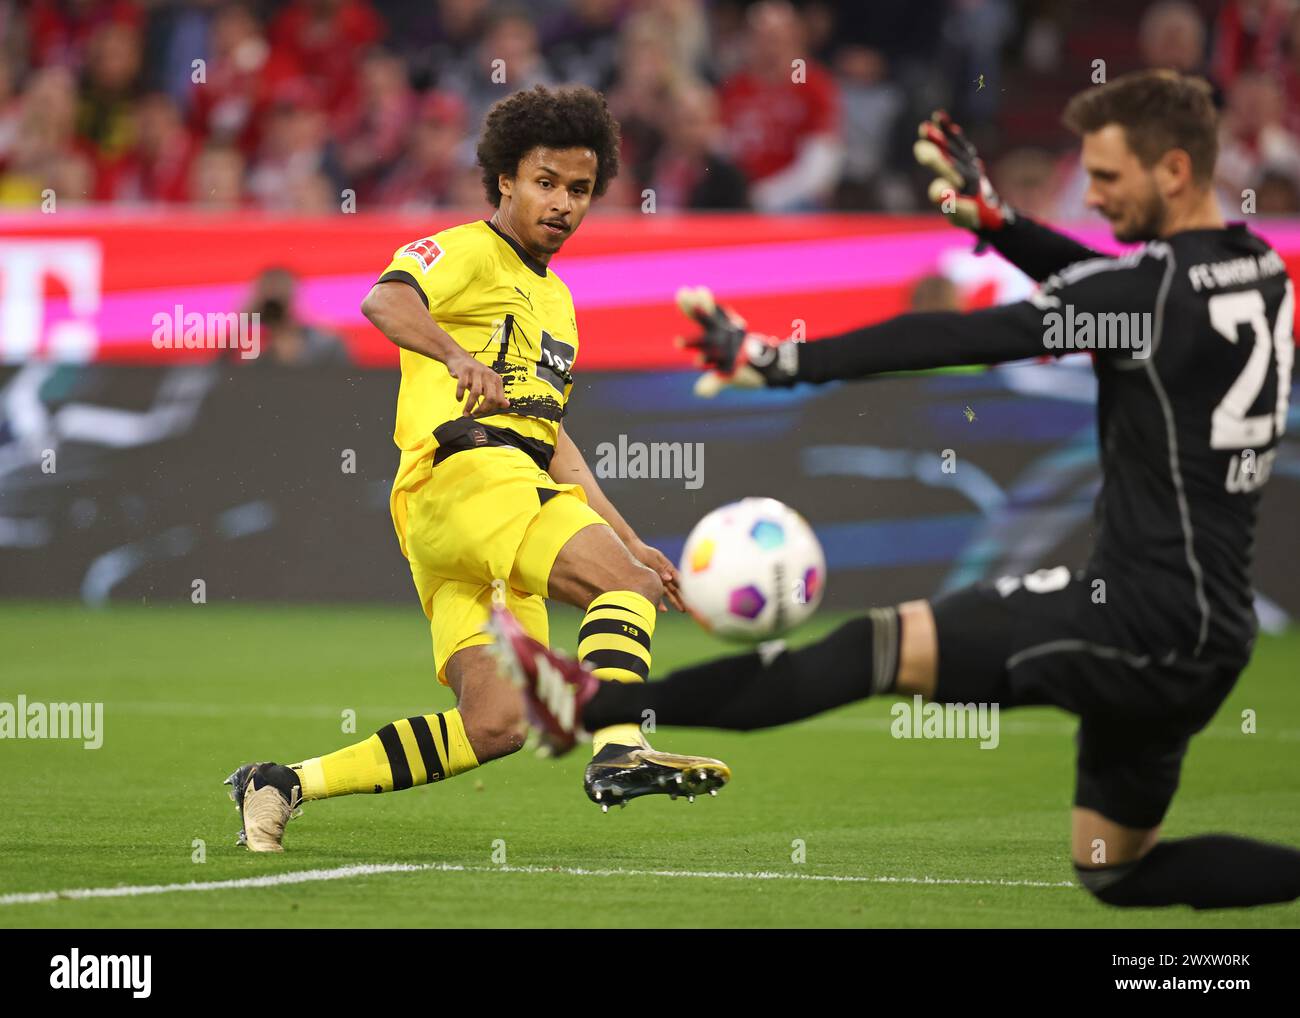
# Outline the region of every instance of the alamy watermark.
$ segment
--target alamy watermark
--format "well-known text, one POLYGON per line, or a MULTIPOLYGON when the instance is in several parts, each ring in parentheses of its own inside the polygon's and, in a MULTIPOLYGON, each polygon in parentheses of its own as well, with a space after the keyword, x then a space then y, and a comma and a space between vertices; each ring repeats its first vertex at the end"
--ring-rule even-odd
POLYGON ((1048 350, 1064 351, 1119 350, 1131 351, 1133 359, 1146 359, 1151 354, 1153 329, 1153 315, 1149 312, 1115 312, 1099 313, 1077 310, 1073 304, 1066 304, 1063 310, 1050 310, 1043 314, 1043 343, 1048 350))
POLYGON ((160 350, 238 350, 242 359, 254 359, 258 357, 261 343, 260 312, 209 312, 185 311, 183 305, 175 304, 172 310, 156 312, 152 318, 153 331, 151 341, 154 348, 160 350))
POLYGON ((49 984, 52 989, 110 989, 131 990, 133 997, 139 999, 148 998, 151 993, 151 955, 111 955, 83 954, 75 947, 67 954, 55 954, 50 961, 51 971, 49 984))
POLYGON ((935 702, 926 703, 920 694, 913 696, 911 703, 901 701, 893 704, 890 711, 893 721, 890 727, 891 735, 897 739, 980 739, 980 749, 994 749, 1000 743, 999 703, 942 704, 935 702))
POLYGON ((704 453, 703 443, 663 442, 648 443, 628 440, 628 436, 620 434, 617 443, 603 442, 596 447, 596 460, 594 472, 598 478, 665 479, 683 479, 685 489, 698 490, 703 485, 704 453))
POLYGON ((0 739, 63 739, 82 740, 85 749, 99 749, 103 742, 103 703, 29 702, 24 694, 19 694, 16 702, 0 701, 0 739))

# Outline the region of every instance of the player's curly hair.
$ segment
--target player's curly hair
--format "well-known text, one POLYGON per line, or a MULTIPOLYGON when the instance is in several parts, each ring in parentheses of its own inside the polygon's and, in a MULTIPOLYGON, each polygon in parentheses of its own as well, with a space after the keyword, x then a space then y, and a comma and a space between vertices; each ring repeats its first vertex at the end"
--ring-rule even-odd
POLYGON ((497 183, 500 175, 515 176, 521 160, 532 149, 539 146, 558 149, 584 146, 593 150, 597 158, 597 173, 592 196, 601 197, 619 170, 620 131, 617 122, 609 112, 603 95, 588 87, 576 86, 551 90, 538 84, 531 90, 522 90, 496 103, 488 113, 477 149, 477 157, 487 198, 493 206, 499 207, 502 196, 497 183))

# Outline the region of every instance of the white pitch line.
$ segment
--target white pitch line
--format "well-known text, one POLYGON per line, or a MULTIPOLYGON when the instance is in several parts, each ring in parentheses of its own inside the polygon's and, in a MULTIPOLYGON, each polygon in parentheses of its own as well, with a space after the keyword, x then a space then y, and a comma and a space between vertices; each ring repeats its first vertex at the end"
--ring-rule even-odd
POLYGON ((430 872, 533 874, 554 874, 584 877, 646 877, 724 880, 782 880, 861 884, 900 884, 1054 888, 1076 886, 1072 881, 1050 882, 1046 881, 887 876, 808 874, 768 871, 690 871, 635 869, 590 869, 574 867, 461 865, 448 863, 422 864, 389 863, 356 865, 326 869, 316 869, 262 876, 212 881, 72 889, 55 891, 22 892, 0 895, 0 906, 41 903, 55 901, 144 896, 170 893, 271 887, 395 873, 430 872))

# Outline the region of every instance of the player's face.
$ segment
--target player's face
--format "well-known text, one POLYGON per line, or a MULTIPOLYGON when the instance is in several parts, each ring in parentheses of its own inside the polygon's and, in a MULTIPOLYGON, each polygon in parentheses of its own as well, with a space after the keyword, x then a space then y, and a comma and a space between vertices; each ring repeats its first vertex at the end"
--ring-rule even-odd
POLYGON ((1159 238, 1166 214, 1166 204, 1158 188, 1154 170, 1144 166, 1128 145, 1123 128, 1116 124, 1110 124, 1098 131, 1084 134, 1082 149, 1082 162, 1090 180, 1085 199, 1088 207, 1097 211, 1109 221, 1115 237, 1122 242, 1137 242, 1159 238))
POLYGON ((578 227, 589 209, 597 173, 597 157, 593 150, 583 147, 557 149, 538 147, 531 150, 521 161, 514 177, 501 176, 499 183, 503 196, 502 208, 516 236, 526 249, 543 260, 549 259, 578 227))

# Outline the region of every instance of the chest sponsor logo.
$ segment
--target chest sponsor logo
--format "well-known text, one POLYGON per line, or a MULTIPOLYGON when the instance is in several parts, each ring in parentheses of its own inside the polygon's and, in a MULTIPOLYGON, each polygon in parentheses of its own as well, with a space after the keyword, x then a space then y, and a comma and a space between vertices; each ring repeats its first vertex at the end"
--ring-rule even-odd
POLYGON ((568 385, 572 383, 572 371, 576 355, 575 346, 556 339, 543 329, 541 336, 541 353, 537 368, 537 376, 551 385, 562 394, 568 385))

